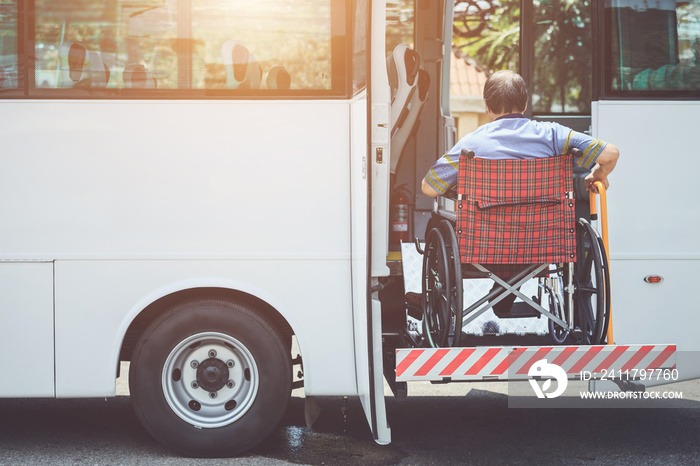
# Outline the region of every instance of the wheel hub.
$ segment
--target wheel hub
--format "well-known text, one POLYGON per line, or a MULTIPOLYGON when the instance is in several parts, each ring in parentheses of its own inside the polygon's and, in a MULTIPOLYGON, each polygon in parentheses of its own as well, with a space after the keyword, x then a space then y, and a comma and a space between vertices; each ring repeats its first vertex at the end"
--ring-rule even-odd
POLYGON ((216 332, 203 332, 191 336, 181 341, 171 352, 163 365, 162 380, 163 392, 168 404, 178 417, 194 426, 204 428, 216 428, 228 425, 240 418, 251 408, 258 392, 260 375, 255 360, 249 350, 238 340, 228 335, 216 332))
POLYGON ((225 362, 215 358, 210 358, 203 361, 197 368, 196 380, 201 388, 209 392, 216 392, 225 386, 229 378, 229 370, 225 362))

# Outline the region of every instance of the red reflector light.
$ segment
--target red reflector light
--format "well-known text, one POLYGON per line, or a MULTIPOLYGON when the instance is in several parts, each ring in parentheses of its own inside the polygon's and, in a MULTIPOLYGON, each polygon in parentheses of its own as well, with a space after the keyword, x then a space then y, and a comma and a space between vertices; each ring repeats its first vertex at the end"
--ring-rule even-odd
POLYGON ((654 275, 650 275, 644 278, 644 280, 645 282, 653 284, 657 283, 661 283, 663 281, 663 277, 661 276, 654 275))

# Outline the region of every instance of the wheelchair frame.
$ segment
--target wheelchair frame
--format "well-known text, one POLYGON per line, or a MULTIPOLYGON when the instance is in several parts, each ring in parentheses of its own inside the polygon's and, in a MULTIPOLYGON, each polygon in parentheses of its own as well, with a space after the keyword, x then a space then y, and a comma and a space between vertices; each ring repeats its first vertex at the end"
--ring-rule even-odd
MULTIPOLYGON (((612 335, 608 334, 610 319, 610 278, 605 241, 585 218, 575 220, 577 262, 522 264, 518 272, 508 278, 501 278, 496 270, 503 265, 486 266, 476 263, 462 264, 455 229, 454 213, 439 209, 439 202, 436 198, 434 213, 427 230, 425 250, 418 249, 423 255, 422 318, 423 346, 436 347, 459 346, 463 327, 510 295, 520 299, 537 313, 526 317, 545 316, 548 320, 550 334, 555 344, 564 344, 568 341, 578 344, 595 345, 605 342, 612 343, 612 335), (501 288, 495 288, 464 310, 462 282, 463 278, 488 278, 501 288), (534 278, 539 279, 537 296, 529 297, 518 290, 523 284, 534 278), (542 306, 546 294, 549 310, 542 306)), ((605 193, 602 183, 597 183, 597 189, 601 194, 604 234, 607 228, 605 193)), ((589 193, 591 219, 595 219, 595 193, 589 193)), ((574 203, 574 192, 567 192, 566 199, 574 203)), ((447 197, 455 202, 462 202, 461 195, 447 197)), ((461 157, 473 158, 473 151, 463 152, 461 157)), ((577 156, 577 148, 571 155, 577 156)))

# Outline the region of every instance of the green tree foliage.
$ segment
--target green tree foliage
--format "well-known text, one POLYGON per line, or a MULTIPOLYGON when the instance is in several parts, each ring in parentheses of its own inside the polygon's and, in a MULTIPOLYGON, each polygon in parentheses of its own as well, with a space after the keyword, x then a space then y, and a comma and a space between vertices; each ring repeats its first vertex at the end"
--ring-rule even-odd
MULTIPOLYGON (((533 64, 533 91, 531 103, 534 113, 590 113, 591 87, 591 59, 590 0, 533 0, 535 38, 533 64)), ((453 46, 471 62, 488 74, 503 69, 519 70, 520 55, 520 20, 521 0, 456 0, 453 36, 453 46)))
POLYGON ((519 40, 520 0, 455 0, 455 14, 453 30, 453 46, 473 64, 488 74, 503 69, 518 69, 519 55, 519 40))
POLYGON ((537 113, 590 113, 592 60, 590 17, 591 6, 589 0, 534 0, 535 28, 533 103, 533 110, 537 113))

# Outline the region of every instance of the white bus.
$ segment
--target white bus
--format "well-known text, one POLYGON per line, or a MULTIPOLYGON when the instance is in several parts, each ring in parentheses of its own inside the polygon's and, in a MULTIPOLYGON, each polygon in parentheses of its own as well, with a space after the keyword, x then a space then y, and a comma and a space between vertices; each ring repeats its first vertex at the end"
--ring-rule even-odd
MULTIPOLYGON (((310 406, 316 396, 359 396, 376 442, 388 444, 391 436, 384 405, 383 377, 400 393, 403 383, 395 383, 394 353, 407 341, 401 337, 407 323, 399 261, 394 260, 398 244, 389 244, 389 193, 404 184, 410 195, 408 238, 422 237, 432 203, 419 193, 420 180, 437 157, 455 144, 455 123, 448 112, 453 3, 450 0, 13 0, 0 2, 0 397, 113 397, 121 361, 130 361, 130 395, 142 424, 158 440, 183 455, 226 456, 246 451, 273 431, 285 409, 292 387, 302 385, 310 406), (387 71, 387 52, 398 50, 387 71), (299 359, 292 352, 293 339, 298 343, 299 359), (303 367, 303 381, 292 376, 303 367)), ((636 57, 636 41, 615 0, 595 6, 603 26, 594 40, 601 59, 594 61, 593 134, 619 145, 623 159, 613 178, 610 198, 615 343, 677 342, 679 351, 697 349, 692 311, 692 272, 697 272, 700 253, 691 233, 698 224, 691 124, 700 114, 700 86, 692 52, 698 53, 697 0, 668 4, 668 53, 645 68, 636 57), (685 66, 685 87, 638 88, 635 73, 659 74, 657 67, 685 66), (643 283, 646 275, 664 276, 662 284, 643 283)))

